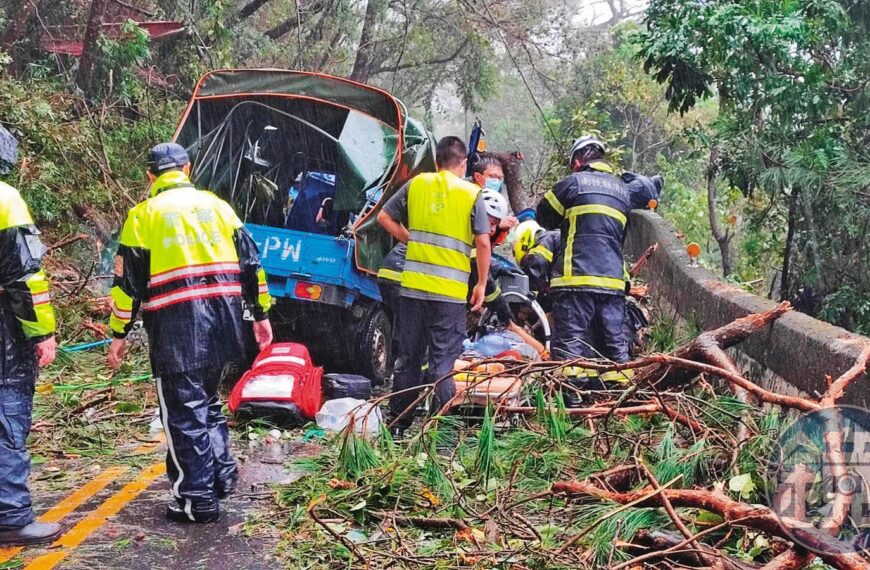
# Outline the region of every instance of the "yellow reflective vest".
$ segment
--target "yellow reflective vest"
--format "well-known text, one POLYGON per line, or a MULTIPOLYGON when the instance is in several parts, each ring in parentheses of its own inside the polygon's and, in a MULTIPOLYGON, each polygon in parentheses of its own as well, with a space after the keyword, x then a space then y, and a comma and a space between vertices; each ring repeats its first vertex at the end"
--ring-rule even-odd
POLYGON ((471 265, 470 258, 474 239, 471 216, 480 188, 471 182, 465 181, 448 171, 444 170, 435 173, 426 173, 418 175, 410 182, 408 190, 408 229, 410 233, 405 264, 401 276, 402 289, 426 293, 455 302, 466 302, 471 265))
POLYGON ((130 211, 121 234, 112 290, 112 312, 110 326, 116 338, 125 337, 138 311, 142 310, 151 348, 152 366, 170 372, 208 365, 240 349, 242 324, 242 297, 256 320, 264 319, 272 301, 255 243, 229 204, 210 192, 196 189, 183 172, 171 171, 162 175, 153 183, 150 197, 130 211))
POLYGON ((19 322, 26 337, 32 339, 39 340, 54 334, 56 327, 56 321, 50 298, 49 283, 44 272, 40 267, 41 259, 45 250, 28 208, 17 190, 7 184, 0 182, 0 235, 2 255, 0 262, 0 294, 8 299, 16 318, 19 322))

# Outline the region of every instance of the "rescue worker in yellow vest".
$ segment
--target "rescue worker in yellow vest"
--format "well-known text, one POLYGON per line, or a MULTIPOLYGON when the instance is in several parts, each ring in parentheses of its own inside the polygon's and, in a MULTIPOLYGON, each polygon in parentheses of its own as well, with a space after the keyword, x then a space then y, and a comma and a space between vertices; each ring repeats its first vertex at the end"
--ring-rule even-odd
POLYGON ((27 207, 17 190, 0 181, 0 349, 4 350, 0 362, 0 546, 23 545, 50 542, 60 534, 60 525, 52 523, 41 523, 34 520, 28 483, 30 460, 25 444, 31 426, 33 398, 38 369, 51 363, 56 355, 55 318, 49 295, 49 283, 40 265, 45 249, 27 207))
MULTIPOLYGON (((622 250, 623 237, 631 206, 629 193, 624 182, 614 174, 611 166, 604 161, 606 148, 603 142, 591 135, 578 138, 569 155, 569 163, 573 173, 557 183, 538 204, 536 220, 544 227, 551 230, 560 229, 563 237, 554 257, 551 283, 554 323, 552 350, 555 359, 564 359, 599 356, 593 349, 593 331, 600 331, 602 339, 601 356, 617 363, 629 361, 628 347, 623 330, 626 283, 622 250)), ((587 389, 616 387, 629 382, 631 371, 611 372, 601 376, 591 370, 579 369, 566 371, 574 384, 587 389)))
POLYGON ((254 336, 261 349, 271 343, 272 333, 268 317, 271 300, 255 243, 231 207, 211 192, 198 190, 188 179, 190 167, 186 150, 176 143, 162 143, 151 149, 149 163, 150 197, 131 210, 121 232, 112 291, 113 310, 110 323, 115 338, 109 349, 109 365, 118 368, 125 346, 125 339, 138 312, 142 310, 145 329, 148 333, 152 370, 156 380, 160 410, 168 447, 167 468, 174 500, 167 508, 166 515, 171 521, 205 523, 219 520, 219 500, 234 490, 237 480, 237 468, 229 449, 227 426, 218 395, 219 384, 230 365, 238 364, 244 351, 243 299, 254 318, 254 336))
MULTIPOLYGON (((401 317, 400 299, 401 287, 401 276, 406 259, 407 245, 399 242, 385 257, 377 277, 378 285, 384 303, 392 314, 396 324, 401 317)), ((496 316, 497 324, 513 332, 540 353, 544 353, 545 347, 521 327, 514 322, 514 315, 498 284, 490 272, 485 291, 485 307, 496 316)), ((481 193, 490 221, 499 226, 492 226, 491 240, 501 230, 499 227, 503 219, 509 215, 509 208, 506 198, 493 189, 483 189, 481 193)), ((473 265, 469 280, 469 293, 477 282, 477 276, 473 265)))
MULTIPOLYGON (((422 361, 428 347, 427 384, 443 379, 452 369, 466 335, 466 304, 471 266, 470 253, 475 247, 478 280, 472 291, 469 303, 476 312, 483 307, 491 257, 490 233, 493 228, 477 185, 462 179, 466 169, 467 147, 460 138, 449 136, 439 140, 436 150, 437 173, 424 173, 415 177, 386 202, 378 217, 379 223, 399 241, 408 245, 405 264, 401 275, 400 316, 398 321, 399 351, 394 378, 394 391, 420 386, 422 381, 422 361)), ((391 397, 390 409, 394 435, 400 438, 413 420, 414 412, 411 405, 419 397, 415 390, 391 397)), ((455 384, 450 377, 437 384, 433 410, 438 410, 455 396, 455 384)))

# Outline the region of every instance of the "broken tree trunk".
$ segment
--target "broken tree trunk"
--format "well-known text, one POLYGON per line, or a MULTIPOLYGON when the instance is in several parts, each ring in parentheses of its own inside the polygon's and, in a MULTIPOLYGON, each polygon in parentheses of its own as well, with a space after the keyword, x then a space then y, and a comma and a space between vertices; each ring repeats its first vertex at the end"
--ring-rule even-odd
MULTIPOLYGON (((724 350, 741 343, 754 333, 766 327, 785 313, 791 310, 791 305, 787 302, 783 302, 773 309, 760 313, 745 316, 716 329, 702 333, 693 341, 687 345, 677 350, 672 354, 677 358, 707 362, 721 368, 715 361, 719 358, 718 353, 711 355, 710 350, 711 345, 724 350)), ((666 365, 657 365, 641 371, 636 378, 636 383, 658 381, 656 385, 661 388, 683 385, 689 382, 697 375, 696 371, 674 367, 666 374, 666 365)))

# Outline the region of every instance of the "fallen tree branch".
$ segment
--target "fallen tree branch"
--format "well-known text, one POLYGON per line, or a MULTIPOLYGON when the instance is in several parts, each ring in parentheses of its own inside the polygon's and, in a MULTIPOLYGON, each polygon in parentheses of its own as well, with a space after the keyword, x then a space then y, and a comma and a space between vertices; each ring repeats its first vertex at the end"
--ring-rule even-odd
MULTIPOLYGON (((788 302, 782 302, 775 308, 759 313, 745 316, 716 329, 702 333, 692 342, 674 352, 673 356, 688 360, 704 360, 704 350, 712 344, 724 350, 743 342, 754 333, 766 327, 781 316, 793 309, 788 302)), ((689 370, 672 370, 663 381, 662 386, 665 387, 684 384, 691 380, 696 374, 689 370)), ((659 366, 650 369, 641 371, 636 378, 637 382, 654 378, 661 375, 663 371, 659 366)))
POLYGON ((376 520, 380 521, 389 520, 397 524, 415 527, 426 530, 439 530, 452 529, 461 531, 469 529, 469 525, 460 519, 416 516, 401 516, 377 511, 369 514, 376 520))
MULTIPOLYGON (((776 515, 768 508, 744 503, 736 501, 717 491, 672 489, 661 489, 673 506, 685 508, 698 508, 718 514, 728 521, 788 540, 792 540, 791 533, 800 538, 801 542, 811 547, 822 560, 838 570, 870 570, 870 564, 859 555, 846 549, 843 545, 838 543, 826 532, 813 528, 812 524, 789 519, 789 531, 785 529, 776 515)), ((571 496, 590 496, 628 506, 645 507, 659 507, 659 501, 654 499, 659 492, 650 493, 649 488, 624 493, 607 491, 589 483, 576 481, 554 483, 552 487, 553 493, 571 496)))
POLYGON ((363 564, 366 569, 370 568, 370 564, 367 560, 352 542, 332 529, 322 520, 316 515, 316 508, 319 503, 326 499, 325 494, 311 501, 308 506, 307 511, 312 520, 347 548, 363 564))
POLYGON ((647 248, 644 252, 632 266, 629 270, 629 275, 633 278, 637 276, 641 270, 645 267, 648 262, 650 257, 658 250, 660 244, 656 243, 647 248))

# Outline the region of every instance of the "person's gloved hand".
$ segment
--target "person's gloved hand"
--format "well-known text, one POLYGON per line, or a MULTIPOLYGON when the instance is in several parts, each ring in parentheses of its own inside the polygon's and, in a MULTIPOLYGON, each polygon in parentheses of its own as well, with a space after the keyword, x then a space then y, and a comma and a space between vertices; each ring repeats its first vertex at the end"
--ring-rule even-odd
POLYGON ((52 336, 36 344, 35 349, 39 367, 42 368, 51 364, 55 360, 56 354, 56 347, 57 345, 55 336, 52 336))
POLYGON ((273 334, 271 325, 269 319, 265 319, 261 321, 255 321, 253 327, 255 339, 260 350, 264 349, 272 343, 273 339, 273 334))

